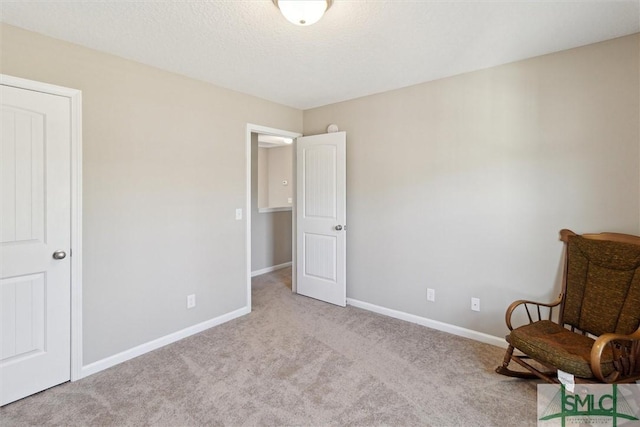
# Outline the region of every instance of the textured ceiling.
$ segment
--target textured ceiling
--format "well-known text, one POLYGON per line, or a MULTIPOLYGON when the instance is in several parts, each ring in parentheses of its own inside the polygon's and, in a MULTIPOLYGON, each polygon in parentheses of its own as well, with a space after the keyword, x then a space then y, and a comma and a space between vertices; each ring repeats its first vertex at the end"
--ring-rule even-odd
POLYGON ((283 18, 270 0, 182 1, 131 1, 109 0, 41 1, 12 1, 0 0, 0 19, 6 23, 137 61, 300 109, 305 109, 385 91, 640 32, 640 0, 489 1, 381 0, 336 0, 320 23, 307 27, 294 26, 283 18))

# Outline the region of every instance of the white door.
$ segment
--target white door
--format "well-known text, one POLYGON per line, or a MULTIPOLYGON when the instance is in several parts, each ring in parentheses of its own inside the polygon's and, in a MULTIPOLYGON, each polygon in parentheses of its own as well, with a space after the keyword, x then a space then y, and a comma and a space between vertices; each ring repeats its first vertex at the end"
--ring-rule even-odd
POLYGON ((0 326, 0 406, 66 381, 70 380, 70 188, 70 131, 70 98, 0 85, 1 114, 0 155, 0 326))
POLYGON ((296 271, 297 293, 341 306, 346 306, 346 132, 337 132, 297 138, 297 214, 296 218, 297 252, 296 271))

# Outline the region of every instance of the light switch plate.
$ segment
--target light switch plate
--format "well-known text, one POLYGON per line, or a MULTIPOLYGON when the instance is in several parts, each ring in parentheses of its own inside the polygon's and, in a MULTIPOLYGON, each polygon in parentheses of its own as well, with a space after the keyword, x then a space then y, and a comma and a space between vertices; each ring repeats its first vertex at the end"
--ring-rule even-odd
POLYGON ((237 208, 235 211, 235 219, 237 220, 241 220, 242 218, 242 208, 237 208))

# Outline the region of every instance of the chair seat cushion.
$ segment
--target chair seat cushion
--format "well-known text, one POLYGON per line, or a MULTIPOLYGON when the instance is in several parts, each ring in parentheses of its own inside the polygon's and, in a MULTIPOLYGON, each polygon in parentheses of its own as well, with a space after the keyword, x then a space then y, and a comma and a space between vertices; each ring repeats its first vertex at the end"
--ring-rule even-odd
MULTIPOLYGON (((542 320, 514 329, 507 338, 510 344, 535 360, 544 364, 569 373, 582 378, 592 378, 593 374, 590 365, 590 353, 595 340, 591 338, 571 331, 554 322, 547 320, 542 320)), ((612 351, 607 347, 602 354, 602 371, 605 376, 610 374, 613 370, 612 351)))

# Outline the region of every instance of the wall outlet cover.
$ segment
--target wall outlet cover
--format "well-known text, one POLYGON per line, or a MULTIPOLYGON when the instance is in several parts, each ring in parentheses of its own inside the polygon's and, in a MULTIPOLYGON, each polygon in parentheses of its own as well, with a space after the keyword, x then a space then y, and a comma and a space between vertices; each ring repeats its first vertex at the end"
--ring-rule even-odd
POLYGON ((194 294, 192 294, 187 296, 187 307, 188 309, 193 308, 196 306, 196 295, 194 294))
POLYGON ((427 300, 433 302, 435 302, 435 290, 430 288, 428 288, 427 291, 427 300))

